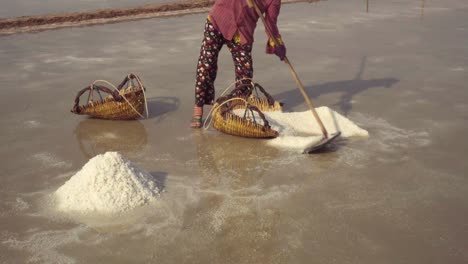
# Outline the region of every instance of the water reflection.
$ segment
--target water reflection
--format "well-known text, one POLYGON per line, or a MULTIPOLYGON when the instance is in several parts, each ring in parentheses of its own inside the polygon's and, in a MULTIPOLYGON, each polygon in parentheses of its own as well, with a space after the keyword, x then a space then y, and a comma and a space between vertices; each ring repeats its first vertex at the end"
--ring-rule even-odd
POLYGON ((262 177, 266 175, 274 160, 277 159, 279 154, 277 149, 266 146, 262 140, 237 137, 216 133, 197 133, 196 137, 197 151, 199 162, 200 173, 202 181, 207 188, 214 188, 218 187, 226 181, 231 182, 229 188, 234 189, 241 189, 256 184, 262 177))
POLYGON ((79 123, 74 132, 78 141, 81 152, 89 159, 96 155, 104 153, 107 151, 116 151, 120 152, 125 156, 140 152, 143 147, 147 144, 147 133, 146 129, 142 123, 138 121, 121 121, 94 119, 85 119, 79 123))
POLYGON ((213 259, 226 260, 245 260, 249 263, 271 263, 281 258, 281 238, 278 231, 280 227, 280 213, 277 207, 278 199, 281 199, 285 186, 266 187, 264 183, 265 177, 271 176, 275 166, 274 162, 279 158, 278 150, 266 147, 262 140, 258 140, 234 137, 214 132, 195 131, 194 135, 196 142, 199 170, 199 198, 198 202, 183 212, 183 226, 187 227, 175 241, 187 251, 195 251, 208 261, 213 259), (249 254, 254 247, 259 254, 249 254), (195 238, 203 238, 201 241, 195 238))

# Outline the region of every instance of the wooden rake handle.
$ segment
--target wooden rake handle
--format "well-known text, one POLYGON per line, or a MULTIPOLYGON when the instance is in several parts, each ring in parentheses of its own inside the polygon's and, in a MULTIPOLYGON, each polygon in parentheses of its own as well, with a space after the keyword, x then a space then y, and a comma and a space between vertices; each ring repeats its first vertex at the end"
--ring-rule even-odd
MULTIPOLYGON (((318 123, 323 134, 325 138, 328 138, 328 133, 321 120, 305 90, 304 87, 297 74, 290 62, 288 58, 285 55, 284 61, 289 67, 291 73, 300 91, 318 123)), ((267 24, 263 15, 261 11, 255 1, 256 0, 247 0, 248 6, 254 8, 261 19, 269 38, 273 40, 275 46, 279 46, 280 44, 277 39, 273 36, 272 31, 267 24)))

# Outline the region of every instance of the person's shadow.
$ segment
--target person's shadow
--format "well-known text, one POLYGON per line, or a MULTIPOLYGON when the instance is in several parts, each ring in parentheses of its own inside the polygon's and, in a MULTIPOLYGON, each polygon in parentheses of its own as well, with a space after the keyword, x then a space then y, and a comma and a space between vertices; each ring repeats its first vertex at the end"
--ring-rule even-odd
POLYGON ((149 98, 148 100, 149 118, 155 118, 159 119, 164 118, 166 114, 174 111, 178 109, 179 108, 180 100, 176 97, 156 97, 154 98, 149 98))
MULTIPOLYGON (((384 78, 378 79, 362 80, 362 75, 364 71, 367 58, 365 55, 362 59, 359 70, 354 79, 350 80, 337 81, 320 84, 307 87, 305 89, 308 95, 312 98, 316 98, 324 94, 341 92, 342 94, 339 100, 335 105, 339 107, 341 111, 346 117, 352 108, 352 102, 353 96, 368 89, 382 87, 389 88, 399 81, 397 78, 384 78)), ((291 109, 305 101, 297 89, 293 89, 276 95, 274 96, 277 101, 285 102, 285 107, 291 109)))

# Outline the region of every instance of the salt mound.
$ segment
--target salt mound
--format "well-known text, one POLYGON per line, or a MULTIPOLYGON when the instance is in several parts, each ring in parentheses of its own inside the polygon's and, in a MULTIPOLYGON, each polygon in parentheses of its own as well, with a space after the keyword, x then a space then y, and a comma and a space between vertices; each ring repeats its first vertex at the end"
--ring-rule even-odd
MULTIPOLYGON (((279 111, 269 112, 264 112, 266 118, 269 122, 271 127, 279 132, 279 137, 266 141, 268 145, 276 147, 292 149, 302 151, 307 147, 321 140, 322 136, 322 133, 319 126, 310 110, 302 112, 292 112, 288 113, 279 111)), ((329 108, 324 106, 323 107, 315 108, 329 134, 339 131, 341 132, 341 137, 347 138, 355 136, 364 137, 368 137, 368 132, 358 126, 350 120, 329 108)), ((238 116, 243 116, 244 110, 240 109, 234 111, 238 116)))
POLYGON ((107 153, 95 156, 86 163, 82 169, 73 176, 62 186, 55 193, 58 210, 68 212, 91 213, 102 213, 106 214, 124 212, 143 205, 155 200, 159 193, 156 180, 148 173, 142 170, 120 154, 116 152, 107 152, 107 153))

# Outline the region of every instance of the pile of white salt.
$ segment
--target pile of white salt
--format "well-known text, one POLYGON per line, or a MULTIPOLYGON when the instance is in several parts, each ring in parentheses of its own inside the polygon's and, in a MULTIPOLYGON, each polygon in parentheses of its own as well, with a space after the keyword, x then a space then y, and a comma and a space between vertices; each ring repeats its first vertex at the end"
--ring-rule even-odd
MULTIPOLYGON (((302 112, 290 112, 290 113, 278 111, 270 112, 264 112, 266 119, 269 121, 271 128, 279 132, 279 137, 266 141, 268 145, 276 147, 302 151, 307 147, 319 141, 322 137, 322 133, 320 128, 311 111, 309 110, 302 112)), ((315 108, 329 135, 340 131, 343 138, 354 137, 368 137, 368 132, 358 126, 350 120, 329 108, 324 106, 324 107, 315 108)), ((235 110, 235 113, 240 116, 243 116, 245 110, 235 110)), ((260 120, 257 115, 255 120, 260 120)))
POLYGON ((160 192, 158 188, 156 179, 147 172, 141 169, 117 152, 106 152, 108 153, 96 156, 88 161, 81 170, 74 175, 62 186, 55 192, 55 196, 58 210, 66 212, 110 214, 124 212, 149 203, 156 200, 160 192))

